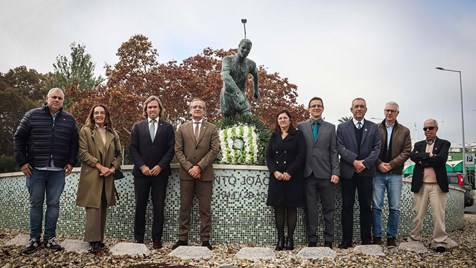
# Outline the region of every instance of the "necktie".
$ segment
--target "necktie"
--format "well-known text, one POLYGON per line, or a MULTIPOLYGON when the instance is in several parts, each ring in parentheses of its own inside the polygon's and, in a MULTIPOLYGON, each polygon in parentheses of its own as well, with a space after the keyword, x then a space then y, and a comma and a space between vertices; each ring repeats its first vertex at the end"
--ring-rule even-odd
POLYGON ((154 141, 155 137, 155 126, 156 120, 154 119, 150 121, 150 125, 151 124, 149 129, 150 133, 150 135, 152 142, 154 141))
POLYGON ((312 127, 313 133, 313 139, 316 140, 318 135, 319 127, 318 123, 319 122, 315 121, 313 123, 313 129, 312 127))
POLYGON ((195 128, 194 134, 195 138, 195 142, 198 142, 199 134, 199 126, 200 122, 194 122, 195 125, 196 123, 195 128))
POLYGON ((359 121, 357 124, 357 129, 361 129, 362 127, 362 123, 359 121))

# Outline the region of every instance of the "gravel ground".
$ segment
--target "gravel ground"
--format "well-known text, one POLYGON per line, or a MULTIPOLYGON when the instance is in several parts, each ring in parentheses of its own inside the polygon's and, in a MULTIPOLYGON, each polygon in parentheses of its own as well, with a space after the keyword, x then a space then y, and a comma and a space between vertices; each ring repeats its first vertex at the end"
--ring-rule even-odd
MULTIPOLYGON (((44 249, 38 251, 31 255, 21 255, 21 247, 9 246, 2 246, 20 232, 16 230, 6 229, 0 229, 0 268, 27 267, 453 267, 476 267, 476 215, 465 215, 465 229, 450 233, 450 237, 460 245, 440 255, 432 250, 424 254, 420 254, 383 247, 386 256, 367 256, 353 253, 351 249, 344 250, 335 249, 337 256, 333 261, 327 260, 320 261, 299 259, 295 256, 303 246, 299 245, 291 252, 276 252, 276 260, 266 261, 254 261, 239 260, 233 256, 244 246, 257 246, 255 245, 225 244, 215 244, 212 258, 208 260, 183 260, 166 255, 171 252, 172 243, 165 243, 162 250, 152 250, 152 254, 147 257, 116 257, 104 251, 97 254, 81 254, 62 252, 54 253, 44 249)), ((106 246, 111 246, 120 240, 107 239, 106 246)), ((82 238, 67 236, 58 236, 59 241, 66 238, 82 238)), ((426 237, 425 245, 429 245, 430 237, 426 237)))

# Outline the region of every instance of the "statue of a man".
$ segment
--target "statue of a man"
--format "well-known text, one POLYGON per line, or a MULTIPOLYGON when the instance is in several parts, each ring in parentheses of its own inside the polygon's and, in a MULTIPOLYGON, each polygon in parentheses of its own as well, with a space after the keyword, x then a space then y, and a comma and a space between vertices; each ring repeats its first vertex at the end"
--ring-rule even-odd
POLYGON ((252 42, 248 39, 242 39, 239 44, 238 53, 235 55, 224 57, 222 64, 222 71, 223 87, 220 94, 220 106, 221 112, 225 117, 234 116, 237 114, 242 114, 251 115, 250 104, 246 96, 246 83, 248 74, 252 74, 253 78, 254 92, 255 101, 259 99, 258 82, 258 70, 255 62, 247 58, 248 55, 252 47, 252 42))

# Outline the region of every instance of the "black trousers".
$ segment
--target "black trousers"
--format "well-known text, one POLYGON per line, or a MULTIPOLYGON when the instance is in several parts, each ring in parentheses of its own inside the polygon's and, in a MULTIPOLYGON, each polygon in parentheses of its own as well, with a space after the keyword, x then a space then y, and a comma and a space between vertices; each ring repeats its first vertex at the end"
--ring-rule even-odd
POLYGON ((152 237, 153 241, 162 240, 164 221, 164 211, 167 185, 168 181, 168 177, 134 177, 134 188, 136 205, 135 208, 134 235, 134 239, 137 241, 143 241, 145 233, 146 212, 149 196, 152 196, 153 215, 152 232, 152 237))
POLYGON ((360 231, 361 239, 363 244, 371 244, 371 235, 372 213, 371 208, 373 181, 373 177, 364 177, 354 174, 353 178, 344 178, 341 180, 342 184, 342 234, 342 242, 351 244, 353 236, 353 228, 354 224, 353 219, 353 215, 355 200, 355 192, 357 188, 360 211, 360 231))

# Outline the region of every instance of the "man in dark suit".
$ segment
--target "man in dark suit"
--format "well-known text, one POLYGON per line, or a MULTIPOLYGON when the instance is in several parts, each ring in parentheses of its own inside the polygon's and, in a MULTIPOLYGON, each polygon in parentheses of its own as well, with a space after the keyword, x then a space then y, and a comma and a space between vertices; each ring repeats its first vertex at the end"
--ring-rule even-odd
POLYGON ((445 226, 445 209, 448 191, 449 191, 446 169, 446 163, 451 142, 436 137, 438 129, 438 122, 434 119, 429 119, 424 122, 423 129, 427 140, 420 141, 415 144, 413 150, 410 155, 410 159, 416 163, 413 172, 411 190, 414 194, 413 208, 415 215, 412 228, 410 232, 410 240, 421 241, 421 231, 428 204, 431 203, 432 213, 431 212, 434 226, 433 233, 433 239, 431 243, 431 247, 436 249, 437 252, 445 252, 449 240, 445 226))
POLYGON ((188 245, 188 235, 190 228, 190 216, 195 189, 198 196, 200 220, 200 237, 202 245, 212 250, 212 247, 209 241, 211 233, 211 213, 212 183, 214 176, 213 163, 219 151, 219 138, 216 126, 204 120, 206 105, 202 99, 194 98, 190 105, 190 112, 193 120, 181 125, 176 133, 175 152, 181 167, 179 175, 180 183, 180 208, 178 241, 173 245, 172 249, 182 246, 188 245))
POLYGON ((304 173, 305 197, 306 204, 305 208, 307 227, 308 247, 317 247, 318 212, 317 209, 317 203, 319 198, 321 203, 324 222, 324 246, 332 248, 334 237, 335 192, 334 185, 338 183, 340 171, 337 151, 335 125, 327 122, 322 119, 322 114, 324 110, 323 100, 318 97, 314 97, 309 101, 308 108, 311 119, 298 123, 297 128, 303 133, 306 145, 306 157, 304 173))
POLYGON ((364 119, 364 117, 367 111, 366 102, 363 98, 357 98, 352 101, 352 106, 350 109, 353 115, 353 119, 338 125, 337 132, 337 144, 338 152, 341 157, 340 166, 340 170, 342 186, 342 241, 338 248, 346 249, 352 246, 353 232, 353 212, 355 200, 355 191, 357 188, 360 210, 360 229, 362 244, 364 245, 371 244, 371 235, 372 213, 371 209, 372 193, 372 179, 376 173, 376 161, 379 155, 381 139, 377 125, 374 123, 364 119))
POLYGON ((153 248, 158 249, 162 247, 162 239, 164 220, 164 207, 168 178, 171 174, 170 166, 174 153, 174 133, 172 125, 160 119, 163 111, 163 107, 159 98, 155 96, 150 96, 144 103, 144 116, 146 119, 138 122, 133 125, 131 133, 129 150, 134 164, 133 172, 134 178, 134 187, 136 206, 134 229, 134 238, 137 243, 144 243, 146 209, 150 193, 152 197, 153 213, 153 221, 152 230, 153 248))

